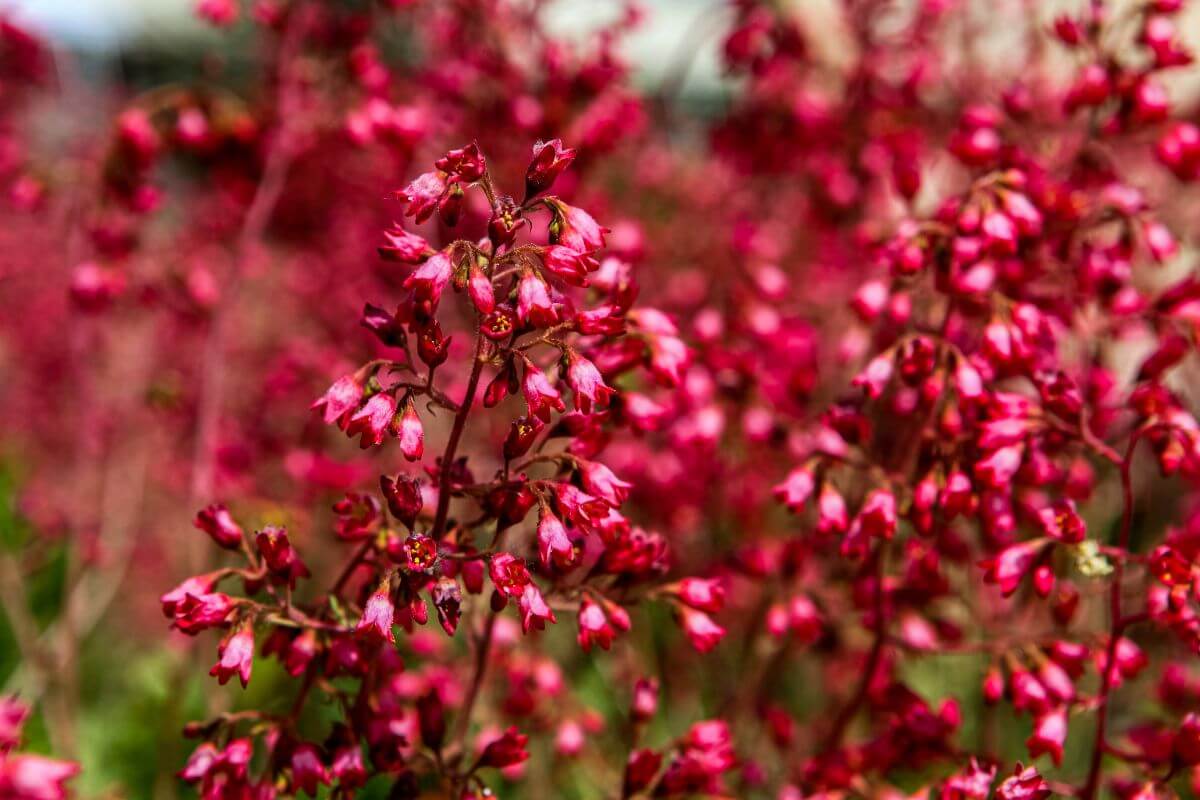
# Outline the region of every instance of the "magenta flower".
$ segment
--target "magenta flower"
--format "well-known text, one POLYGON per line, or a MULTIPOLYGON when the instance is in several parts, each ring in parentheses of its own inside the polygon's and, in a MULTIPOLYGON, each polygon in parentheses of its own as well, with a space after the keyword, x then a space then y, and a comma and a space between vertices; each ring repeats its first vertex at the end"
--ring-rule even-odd
POLYGON ((572 286, 586 287, 588 283, 587 277, 588 273, 595 270, 598 265, 590 256, 563 245, 550 245, 544 249, 542 259, 543 265, 548 272, 560 280, 572 286))
POLYGON ((495 298, 492 282, 478 266, 472 265, 469 271, 468 284, 468 292, 475 307, 481 314, 490 314, 495 308, 495 298))
POLYGON ((988 796, 996 774, 996 766, 984 769, 973 756, 966 768, 946 779, 940 790, 940 796, 946 800, 985 800, 988 796))
POLYGON ((560 393, 549 381, 545 374, 534 366, 531 362, 526 361, 522 388, 530 417, 536 417, 547 423, 551 421, 552 411, 565 412, 565 406, 560 393))
POLYGON ((800 513, 815 489, 815 478, 811 469, 806 466, 794 468, 789 474, 784 481, 774 487, 774 494, 777 499, 782 502, 794 513, 800 513))
POLYGON ((525 563, 509 553, 501 552, 492 557, 489 562, 489 574, 496 590, 506 597, 515 598, 521 596, 526 586, 530 584, 531 579, 525 563))
POLYGON ((247 686, 251 675, 255 645, 253 627, 245 625, 222 642, 218 649, 219 661, 210 671, 209 675, 217 677, 219 684, 224 685, 235 673, 239 678, 244 689, 247 686))
POLYGON ((548 327, 554 325, 558 320, 558 316, 551 301, 547 285, 542 279, 532 272, 526 272, 521 278, 518 284, 518 300, 517 311, 519 319, 524 323, 539 327, 548 327))
POLYGON ((435 167, 444 172, 454 174, 466 182, 472 182, 481 178, 486 170, 486 161, 477 144, 473 142, 467 146, 450 150, 435 162, 435 167))
POLYGON ((583 209, 559 202, 555 204, 561 216, 557 229, 557 243, 581 254, 590 254, 605 247, 605 234, 609 231, 598 224, 593 217, 583 209))
POLYGON ((392 628, 395 609, 391 598, 390 587, 385 584, 371 594, 364 606, 362 615, 355 628, 355 633, 360 639, 377 644, 382 642, 395 643, 392 628))
POLYGON ((681 601, 694 609, 711 613, 716 613, 722 610, 725 600, 725 588, 721 580, 690 577, 679 581, 678 594, 681 601))
POLYGON ((164 601, 164 611, 170 604, 171 610, 168 615, 172 618, 173 627, 186 634, 193 635, 203 630, 224 625, 235 606, 233 599, 226 594, 220 593, 193 594, 185 592, 178 601, 164 601))
POLYGON ((605 465, 596 461, 587 461, 581 460, 577 462, 584 489, 589 493, 614 507, 618 507, 623 504, 628 497, 633 484, 619 478, 605 465))
POLYGON ((416 479, 403 475, 397 475, 394 479, 385 475, 380 475, 380 487, 390 513, 399 521, 411 530, 414 526, 417 518, 423 508, 424 500, 421 489, 421 483, 416 479))
POLYGON ((381 256, 394 261, 411 264, 418 264, 433 252, 428 243, 423 237, 406 231, 397 224, 390 229, 384 232, 388 245, 378 248, 381 256))
POLYGON ((547 509, 543 507, 537 529, 538 552, 542 564, 548 571, 554 567, 565 569, 574 563, 576 556, 575 548, 562 522, 547 509))
POLYGON ((445 288, 449 284, 453 271, 453 265, 448 255, 443 251, 435 254, 418 266, 416 270, 405 279, 403 286, 411 291, 416 301, 429 303, 431 307, 436 308, 445 288))
POLYGON ((348 423, 351 412, 358 408, 364 393, 362 384, 352 376, 343 376, 336 381, 326 392, 323 396, 312 404, 312 409, 321 409, 324 423, 331 424, 336 423, 343 427, 348 423))
POLYGON ((587 414, 593 410, 607 408, 610 398, 617 393, 604 382, 603 378, 594 363, 572 350, 567 350, 566 382, 574 394, 574 410, 587 414))
POLYGON ((529 199, 551 188, 559 176, 572 162, 576 156, 576 150, 564 147, 561 139, 553 139, 547 142, 539 141, 533 146, 533 154, 525 175, 525 198, 529 199))
POLYGON ((1056 765, 1061 765, 1064 744, 1067 732, 1066 708, 1060 707, 1041 715, 1036 719, 1033 732, 1027 739, 1025 743, 1031 758, 1044 754, 1049 754, 1056 765))
POLYGON ((437 208, 437 203, 445 191, 446 185, 442 174, 438 172, 429 172, 423 174, 398 193, 407 203, 406 215, 412 216, 418 224, 429 218, 437 208))
POLYGON ((399 422, 399 429, 400 449, 405 458, 410 461, 416 461, 422 458, 424 451, 424 430, 421 422, 416 412, 414 403, 411 398, 405 404, 404 411, 399 422))
POLYGON ((557 620, 553 612, 546 603, 540 590, 533 584, 529 582, 522 590, 518 599, 518 608, 521 615, 523 632, 528 633, 533 629, 540 630, 544 629, 546 621, 554 624, 557 620))
POLYGON ((996 556, 980 562, 980 566, 985 569, 985 582, 999 585, 1002 596, 1008 596, 1015 592, 1020 583, 1029 572, 1045 545, 1045 539, 1035 539, 1025 542, 1017 543, 1006 548, 996 556))
POLYGON ((321 757, 320 753, 314 745, 307 743, 299 744, 293 751, 290 759, 293 783, 296 789, 304 792, 311 796, 316 797, 319 785, 330 785, 330 775, 321 757))
POLYGON ((204 531, 220 546, 227 549, 238 549, 243 541, 243 531, 233 519, 226 506, 222 504, 213 504, 198 512, 194 520, 194 526, 204 531))
POLYGON ((395 396, 385 392, 376 394, 363 405, 361 409, 351 416, 345 428, 346 434, 351 438, 360 435, 360 447, 364 449, 381 444, 391 430, 397 406, 395 396))
POLYGON ((869 493, 860 510, 855 522, 860 525, 865 535, 885 539, 891 539, 895 533, 897 522, 896 500, 894 494, 889 489, 875 489, 869 493))
POLYGON ((510 727, 497 738, 492 741, 485 747, 478 760, 477 767, 505 768, 521 763, 529 758, 529 753, 525 750, 529 737, 519 733, 516 727, 510 727))
POLYGON ((0 796, 9 800, 64 800, 70 795, 65 783, 80 773, 80 766, 75 763, 27 753, 0 755, 0 796))
POLYGON ((601 649, 608 650, 611 645, 615 632, 601 606, 585 596, 581 601, 578 617, 578 624, 579 628, 577 640, 584 652, 590 652, 594 644, 598 645, 601 649))
POLYGON ((1038 519, 1046 536, 1068 544, 1076 544, 1083 541, 1087 533, 1086 524, 1077 512, 1075 504, 1071 499, 1064 499, 1056 502, 1052 505, 1038 510, 1038 519))
POLYGON ((712 650, 726 635, 726 630, 717 624, 705 613, 686 606, 677 606, 684 633, 690 644, 700 653, 706 653, 712 650))

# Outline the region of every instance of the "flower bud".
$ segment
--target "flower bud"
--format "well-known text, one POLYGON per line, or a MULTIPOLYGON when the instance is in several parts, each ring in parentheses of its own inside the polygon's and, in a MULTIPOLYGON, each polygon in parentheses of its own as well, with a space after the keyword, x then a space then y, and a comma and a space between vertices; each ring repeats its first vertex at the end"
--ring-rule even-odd
POLYGON ((198 512, 194 520, 194 526, 208 533, 217 544, 221 547, 232 550, 239 548, 243 540, 243 531, 233 519, 226 506, 222 504, 213 504, 198 512))

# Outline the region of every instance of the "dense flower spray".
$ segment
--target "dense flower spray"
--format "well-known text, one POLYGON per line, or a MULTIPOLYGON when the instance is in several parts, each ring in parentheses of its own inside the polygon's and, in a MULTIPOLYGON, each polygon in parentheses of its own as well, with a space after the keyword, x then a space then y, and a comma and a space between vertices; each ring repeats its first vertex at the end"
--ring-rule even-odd
MULTIPOLYGON (((181 774, 207 794, 240 786, 309 792, 331 782, 348 791, 373 774, 389 774, 398 784, 436 782, 467 795, 486 786, 488 768, 514 769, 527 759, 526 736, 512 726, 480 748, 471 744, 472 717, 508 619, 527 636, 577 612, 580 647, 607 649, 632 627, 627 605, 655 597, 677 609, 683 632, 697 650, 707 653, 725 634, 709 615, 722 610, 724 594, 718 582, 689 579, 673 590, 661 581, 670 566, 667 540, 632 525, 620 511, 632 487, 599 460, 606 436, 625 420, 615 382, 642 368, 652 369, 658 347, 687 353, 669 330, 634 332, 626 321, 638 289, 628 264, 601 260, 607 231, 585 211, 546 194, 576 154, 557 140, 535 146, 521 203, 501 193, 477 144, 450 151, 397 194, 411 218, 436 212, 446 226, 467 225, 467 192, 479 192, 486 202, 485 239, 456 239, 438 251, 396 223, 380 253, 409 266, 394 313, 368 304, 362 321, 394 356, 375 359, 336 381, 312 408, 368 448, 396 444, 405 461, 420 462, 423 471, 380 476, 381 497, 353 493, 335 506, 337 534, 354 552, 329 589, 308 603, 294 593, 311 572, 283 528, 265 527, 250 538, 223 505, 201 510, 194 523, 223 548, 241 551, 245 564, 190 578, 162 598, 164 612, 180 631, 225 630, 212 675, 249 682, 256 637, 300 682, 300 693, 290 715, 247 711, 194 728, 205 740, 181 774), (431 605, 446 635, 473 638, 473 658, 443 664, 430 652, 418 672, 397 653, 395 626, 412 635, 429 621, 431 605), (323 694, 346 710, 328 742, 306 742, 295 728, 300 713, 323 694), (482 415, 508 415, 507 431, 479 453, 460 450, 468 424, 482 415), (248 768, 243 753, 267 751, 267 767, 260 775, 248 768), (448 416, 445 441, 425 436, 425 427, 448 416), (439 388, 439 377, 466 375, 460 392, 439 388), (513 418, 507 394, 521 395, 525 412, 513 418), (222 593, 220 585, 241 579, 242 597, 222 593), (398 685, 414 678, 426 687, 415 696, 398 685), (467 349, 452 348, 456 334, 473 340, 467 349), (227 769, 232 745, 238 746, 237 769, 227 769), (451 714, 451 735, 441 719, 451 714)), ((729 767, 724 763, 702 770, 709 782, 729 767)))
MULTIPOLYGON (((0 26, 0 166, 8 247, 0 278, 6 383, 0 426, 28 461, 19 508, 38 532, 19 553, 0 552, 0 598, 22 641, 14 686, 43 712, 52 748, 71 755, 71 664, 104 611, 153 601, 146 574, 177 576, 160 598, 178 660, 210 693, 174 769, 205 798, 307 795, 673 797, 1162 798, 1200 788, 1197 456, 1195 219, 1200 127, 1189 89, 1196 10, 1177 0, 1074 3, 1052 18, 1045 3, 721 1, 702 16, 653 92, 637 91, 619 45, 642 15, 631 3, 579 41, 553 34, 546 3, 494 0, 362 2, 202 0, 194 11, 210 25, 256 32, 250 84, 225 88, 218 64, 201 80, 127 95, 105 131, 74 130, 80 156, 49 158, 26 111, 55 74, 48 49, 7 21, 0 26), (61 620, 23 619, 19 584, 65 542, 70 554, 61 620), (698 39, 716 35, 725 82, 694 119, 679 113, 698 39)), ((15 748, 24 709, 0 710, 0 796, 61 798, 75 766, 15 748)))

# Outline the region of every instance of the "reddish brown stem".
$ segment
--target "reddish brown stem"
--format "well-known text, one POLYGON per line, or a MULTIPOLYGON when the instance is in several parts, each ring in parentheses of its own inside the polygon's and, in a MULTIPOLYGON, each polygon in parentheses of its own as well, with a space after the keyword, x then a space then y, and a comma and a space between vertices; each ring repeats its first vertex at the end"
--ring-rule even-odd
POLYGON ((873 610, 875 626, 874 639, 867 661, 854 694, 838 715, 830 732, 822 748, 822 752, 830 752, 837 749, 841 744, 848 726, 866 700, 872 680, 881 661, 886 640, 886 626, 884 616, 884 596, 883 585, 884 547, 882 543, 876 551, 875 583, 873 601, 873 610))
MULTIPOLYGON (((462 707, 456 718, 451 751, 459 753, 460 764, 465 758, 465 744, 474 707, 478 699, 483 684, 492 643, 497 616, 496 612, 489 612, 480 641, 476 649, 474 669, 470 685, 462 707)), ((457 781, 459 788, 472 771, 468 770, 460 775, 457 781)))
MULTIPOLYGON (((1113 578, 1109 594, 1110 631, 1105 664, 1098 701, 1098 712, 1096 733, 1087 778, 1079 796, 1084 800, 1094 800, 1102 780, 1103 756, 1108 747, 1107 740, 1107 726, 1118 642, 1128 621, 1121 613, 1121 589, 1124 561, 1119 559, 1114 562, 1113 578)), ((1132 481, 1132 461, 1140 433, 1136 430, 1131 437, 1125 456, 1120 466, 1123 507, 1121 527, 1119 535, 1118 548, 1123 550, 1128 548, 1132 526, 1133 504, 1132 481)))
POLYGON ((444 452, 441 458, 439 476, 438 502, 431 535, 435 541, 441 539, 444 534, 450 499, 450 483, 451 467, 456 454, 457 448, 465 427, 466 420, 472 407, 481 374, 483 364, 482 353, 484 337, 477 329, 472 368, 468 381, 466 392, 459 408, 444 452))

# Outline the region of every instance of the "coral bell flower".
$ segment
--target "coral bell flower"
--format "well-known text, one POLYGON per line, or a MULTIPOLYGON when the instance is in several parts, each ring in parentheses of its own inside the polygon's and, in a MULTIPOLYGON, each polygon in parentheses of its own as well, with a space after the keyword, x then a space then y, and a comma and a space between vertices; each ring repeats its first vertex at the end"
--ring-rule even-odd
POLYGON ((529 271, 522 276, 518 284, 518 303, 517 310, 519 319, 524 323, 539 327, 550 327, 558 321, 558 316, 551 301, 548 288, 545 282, 533 272, 529 271))
POLYGON ((538 417, 521 417, 513 422, 509 432, 503 444, 503 455, 506 460, 511 460, 525 454, 532 446, 539 433, 545 428, 545 424, 538 417))
POLYGON ((477 762, 478 767, 504 768, 520 764, 529 758, 529 753, 525 750, 529 737, 520 733, 515 726, 509 728, 499 737, 488 744, 484 749, 477 762))
POLYGON ((849 523, 848 513, 845 502, 841 494, 829 483, 825 483, 822 487, 817 500, 818 519, 817 528, 819 533, 826 535, 843 533, 847 530, 849 523))
POLYGON ((1072 500, 1067 499, 1057 501, 1052 505, 1038 510, 1038 518, 1044 532, 1048 537, 1067 544, 1077 544, 1083 541, 1086 536, 1086 525, 1077 512, 1075 504, 1072 500))
POLYGON ((416 412, 414 402, 409 397, 399 423, 399 429, 400 449, 405 458, 410 461, 416 461, 422 458, 424 451, 424 432, 422 424, 416 412))
POLYGON ((0 755, 0 797, 13 800, 65 800, 70 795, 65 783, 80 773, 79 764, 27 753, 0 755))
POLYGON ((580 646, 585 652, 590 652, 593 644, 598 645, 601 649, 608 650, 615 635, 614 631, 602 607, 586 596, 582 598, 578 616, 578 623, 579 629, 577 639, 580 646))
POLYGON ((233 599, 222 593, 210 593, 199 595, 186 594, 174 607, 172 615, 174 627, 185 634, 192 635, 206 629, 223 625, 228 618, 234 607, 233 599))
POLYGON ((574 562, 576 554, 575 549, 561 521, 545 507, 542 508, 537 529, 538 550, 542 565, 548 570, 554 567, 567 568, 574 562))
POLYGON ((972 757, 967 768, 947 779, 942 785, 939 796, 945 800, 986 800, 989 794, 991 785, 995 777, 997 769, 994 765, 986 770, 972 757))
POLYGON ((210 671, 209 675, 217 677, 219 684, 224 685, 233 675, 237 674, 244 689, 247 685, 251 675, 255 644, 253 630, 250 625, 246 625, 226 639, 218 648, 219 661, 210 671))
POLYGON ((597 268, 597 262, 587 255, 562 245, 550 245, 543 250, 542 264, 549 273, 566 283, 573 286, 584 287, 588 286, 587 274, 597 268))
POLYGON ((312 408, 321 410, 324 423, 330 424, 336 423, 343 428, 349 420, 349 415, 360 405, 364 392, 363 385, 352 376, 343 376, 330 386, 323 396, 312 404, 312 408))
POLYGON ((579 460, 578 464, 580 475, 585 491, 614 507, 618 507, 624 503, 632 488, 632 484, 619 478, 605 465, 599 462, 579 460))
POLYGON ((615 390, 608 386, 593 362, 572 350, 567 351, 567 361, 566 380, 574 395, 574 410, 587 414, 592 413, 593 409, 601 409, 607 407, 611 397, 615 394, 615 390))
POLYGON ((522 387, 530 417, 537 417, 547 423, 551 421, 553 411, 564 412, 565 408, 560 392, 552 386, 545 374, 530 362, 526 360, 522 387))
POLYGON ((407 203, 406 215, 413 216, 416 223, 420 224, 429 218, 436 209, 439 200, 446 189, 446 185, 443 175, 438 172, 429 172, 423 174, 414 180, 406 187, 398 193, 407 203))
POLYGON ((685 635, 692 646, 700 653, 706 653, 712 650, 725 636, 726 630, 714 622, 706 613, 691 608, 685 605, 679 605, 677 609, 685 635))
POLYGON ((296 579, 306 577, 310 574, 296 550, 291 544, 286 529, 274 526, 267 526, 256 534, 256 545, 268 568, 276 578, 294 587, 296 579))
POLYGON ((895 532, 897 523, 896 503, 894 494, 889 489, 876 489, 869 494, 859 512, 858 520, 865 535, 886 539, 891 539, 895 532))
POLYGON ((452 149, 434 163, 436 168, 444 172, 455 174, 468 183, 479 180, 486 171, 486 161, 479 148, 477 143, 473 142, 462 148, 452 149))
POLYGON ((394 479, 385 475, 380 475, 380 487, 390 512, 399 521, 411 530, 414 526, 417 518, 423 507, 423 497, 419 480, 403 475, 397 475, 394 479))
POLYGON ((448 255, 443 251, 435 254, 423 263, 404 280, 403 287, 411 291, 415 300, 428 303, 433 308, 437 307, 442 293, 453 275, 453 265, 448 255))
POLYGON ((395 397, 391 393, 383 392, 375 395, 363 405, 361 409, 351 417, 345 429, 350 438, 360 435, 360 447, 364 449, 381 444, 391 429, 397 406, 395 397))
POLYGON ((506 597, 519 597, 531 580, 528 570, 524 562, 509 553, 501 552, 493 556, 489 562, 489 574, 496 590, 506 597))
POLYGON ((319 785, 330 785, 329 773, 321 759, 321 754, 314 745, 307 743, 298 745, 293 751, 291 758, 292 779, 295 787, 313 797, 317 796, 319 785))
POLYGON ((609 231, 597 223, 593 217, 582 209, 558 201, 550 200, 557 212, 556 218, 550 228, 551 240, 581 254, 590 254, 603 248, 605 244, 605 234, 609 231))
POLYGON ((678 585, 678 596, 682 602, 694 609, 711 613, 716 613, 722 610, 725 600, 725 589, 721 579, 708 579, 689 577, 680 581, 678 585))
POLYGON ((423 237, 406 231, 398 225, 394 225, 390 230, 384 232, 388 245, 379 248, 380 255, 388 260, 411 264, 419 264, 425 258, 433 252, 428 243, 423 237))
POLYGON ((1200 716, 1193 712, 1186 715, 1175 734, 1173 749, 1176 757, 1181 764, 1190 767, 1200 764, 1200 716))
POLYGON ((561 139, 554 139, 547 142, 538 141, 533 147, 532 159, 527 168, 525 179, 525 195, 526 201, 551 188, 558 177, 572 162, 576 156, 576 150, 564 147, 561 139))
POLYGON ((493 285, 491 280, 478 265, 473 265, 469 268, 467 287, 469 295, 475 308, 482 314, 486 315, 491 313, 495 308, 495 298, 493 285))
POLYGON ((985 569, 985 583, 998 585, 1003 596, 1007 597, 1014 593, 1023 579, 1029 572, 1047 542, 1043 539, 1036 539, 1014 544, 1006 548, 996 556, 980 562, 980 566, 985 569))
POLYGON ((773 491, 776 499, 782 502, 794 513, 800 513, 815 489, 815 477, 813 472, 807 465, 793 469, 784 481, 774 487, 773 491))
POLYGON ((431 588, 430 593, 440 624, 447 635, 453 636, 457 628, 461 613, 462 594, 458 582, 452 578, 442 576, 431 588))
POLYGON ((386 641, 394 644, 394 635, 392 629, 395 609, 391 597, 390 586, 387 581, 368 598, 364 607, 362 615, 355 629, 355 634, 360 638, 376 644, 386 641))
POLYGON ((1035 723, 1034 731, 1025 743, 1031 758, 1044 754, 1049 754, 1056 766, 1061 765, 1063 754, 1063 746, 1067 732, 1066 707, 1060 707, 1038 717, 1035 723))
POLYGON ((646 748, 632 751, 627 761, 623 782, 623 797, 632 797, 648 787, 659 772, 664 757, 657 751, 646 748))
POLYGON ((523 632, 528 633, 534 629, 543 630, 547 621, 553 623, 557 622, 553 612, 546 603, 539 589, 530 582, 523 589, 518 599, 518 608, 521 614, 523 632))
POLYGON ((195 527, 208 533, 217 544, 226 549, 237 549, 243 541, 243 531, 233 519, 227 507, 222 504, 213 504, 198 512, 193 523, 195 527))
POLYGON ((341 789, 353 789, 361 786, 366 782, 367 774, 360 745, 356 742, 337 748, 333 754, 331 766, 331 773, 341 789))
POLYGON ((654 717, 658 710, 659 698, 659 688, 657 680, 640 678, 635 682, 630 714, 632 719, 636 722, 644 722, 654 717))
POLYGON ((997 787, 995 796, 997 800, 1045 800, 1051 796, 1052 792, 1050 787, 1034 766, 1026 767, 1018 763, 1014 770, 1014 774, 1005 780, 997 787))

